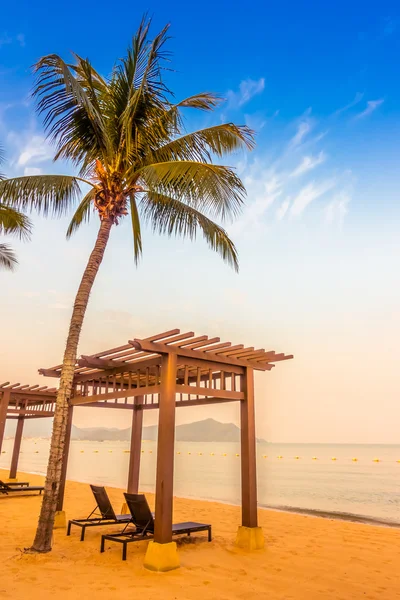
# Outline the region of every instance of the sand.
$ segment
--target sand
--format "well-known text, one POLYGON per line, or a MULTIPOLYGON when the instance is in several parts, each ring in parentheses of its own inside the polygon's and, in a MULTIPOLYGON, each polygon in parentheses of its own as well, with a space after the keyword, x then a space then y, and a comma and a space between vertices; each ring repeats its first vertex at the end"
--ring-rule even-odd
MULTIPOLYGON (((40 496, 0 496, 0 598, 17 600, 37 597, 41 599, 87 599, 100 600, 141 598, 145 600, 212 600, 260 598, 294 600, 338 600, 365 599, 394 600, 400 597, 400 530, 396 529, 267 510, 259 510, 260 525, 265 529, 266 549, 249 553, 234 547, 233 542, 240 519, 240 508, 216 503, 176 498, 174 505, 174 521, 194 520, 213 524, 214 541, 208 544, 201 533, 191 542, 179 544, 181 569, 167 573, 152 573, 142 567, 147 542, 129 544, 127 562, 121 562, 121 545, 108 544, 104 554, 99 553, 100 533, 108 530, 103 528, 87 529, 85 542, 80 543, 78 529, 67 538, 64 530, 55 530, 53 551, 45 555, 23 554, 23 548, 32 544, 41 502, 40 496)), ((84 517, 94 506, 88 485, 69 481, 66 488, 65 509, 69 518, 84 517)), ((108 488, 111 501, 118 510, 123 502, 122 490, 108 488)), ((19 474, 19 479, 39 485, 44 479, 39 476, 19 474)), ((149 504, 153 507, 154 497, 148 493, 149 504)), ((7 473, 0 470, 0 478, 6 478, 7 473)))

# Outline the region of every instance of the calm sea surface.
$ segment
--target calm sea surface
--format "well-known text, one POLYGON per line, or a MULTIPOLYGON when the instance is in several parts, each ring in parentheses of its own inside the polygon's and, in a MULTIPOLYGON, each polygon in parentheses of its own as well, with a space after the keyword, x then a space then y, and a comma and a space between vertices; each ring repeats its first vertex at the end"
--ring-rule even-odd
MULTIPOLYGON (((344 513, 391 521, 400 523, 400 461, 400 445, 338 445, 258 444, 258 498, 260 506, 286 507, 344 513), (377 457, 380 462, 373 462, 377 457)), ((199 443, 177 442, 175 450, 175 478, 174 491, 177 496, 214 500, 236 504, 240 504, 240 470, 239 443, 199 443)), ((90 442, 72 441, 67 478, 77 481, 124 488, 126 484, 129 458, 129 445, 125 442, 90 442)), ((24 439, 22 443, 19 469, 26 472, 45 473, 48 457, 49 441, 24 439)), ((157 448, 155 442, 143 442, 141 458, 140 487, 142 491, 154 491, 157 448)), ((8 468, 10 464, 13 440, 5 440, 0 458, 0 468, 8 468)))

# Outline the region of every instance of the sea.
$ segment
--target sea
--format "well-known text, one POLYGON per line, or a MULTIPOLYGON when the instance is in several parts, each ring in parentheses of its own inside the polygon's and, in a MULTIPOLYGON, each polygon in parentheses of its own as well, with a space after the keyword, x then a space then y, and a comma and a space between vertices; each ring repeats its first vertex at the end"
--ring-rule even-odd
MULTIPOLYGON (((257 443, 257 470, 259 506, 341 518, 359 518, 366 521, 372 520, 385 524, 400 524, 400 445, 271 444, 267 443, 257 443)), ((208 443, 176 442, 175 449, 174 484, 174 495, 181 497, 202 499, 240 505, 240 445, 235 443, 208 443)), ((115 442, 71 441, 67 478, 75 481, 122 488, 126 487, 129 458, 129 442, 115 442)), ((23 472, 45 474, 49 450, 49 439, 22 439, 19 470, 23 472)), ((153 492, 155 488, 157 445, 152 441, 143 441, 141 453, 140 490, 153 492)), ((10 468, 13 440, 5 439, 0 457, 0 468, 10 468)))

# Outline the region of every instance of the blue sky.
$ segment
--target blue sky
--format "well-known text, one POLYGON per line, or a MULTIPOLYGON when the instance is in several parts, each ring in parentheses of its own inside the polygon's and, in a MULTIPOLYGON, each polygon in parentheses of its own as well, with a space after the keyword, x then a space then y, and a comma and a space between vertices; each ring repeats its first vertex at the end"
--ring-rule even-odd
MULTIPOLYGON (((400 87, 398 59, 400 47, 400 9, 396 3, 335 2, 332 8, 318 2, 253 3, 205 3, 194 8, 183 2, 147 4, 156 30, 171 22, 172 73, 167 78, 178 99, 203 90, 219 92, 227 101, 211 116, 188 116, 188 129, 226 120, 247 124, 257 131, 257 148, 252 154, 231 156, 225 162, 237 168, 249 193, 242 217, 227 227, 240 250, 241 274, 234 274, 199 241, 195 244, 145 235, 145 255, 138 269, 134 268, 129 228, 125 223, 115 231, 90 302, 80 348, 83 354, 123 343, 127 339, 176 326, 238 342, 296 353, 295 361, 277 366, 275 373, 257 378, 259 435, 273 441, 397 442, 399 374, 396 359, 400 331, 398 263, 399 259, 400 87)), ((72 1, 66 7, 45 2, 34 5, 25 1, 3 7, 0 31, 0 139, 7 151, 9 175, 72 171, 70 165, 52 164, 52 149, 46 142, 29 95, 33 82, 30 67, 42 54, 59 53, 66 59, 70 50, 91 59, 98 70, 107 75, 115 59, 122 55, 142 16, 129 2, 119 2, 116 11, 101 1, 94 6, 72 1)), ((96 232, 95 220, 68 243, 63 238, 69 219, 49 222, 35 219, 35 234, 30 245, 15 243, 21 264, 15 274, 0 273, 0 310, 7 316, 2 333, 0 378, 37 383, 36 368, 60 362, 72 300, 96 232)), ((236 407, 212 408, 215 418, 237 420, 236 407)), ((177 418, 182 422, 207 416, 206 408, 188 410, 177 418)), ((87 410, 76 413, 77 425, 89 423, 87 410)), ((102 425, 110 416, 89 415, 102 425)))

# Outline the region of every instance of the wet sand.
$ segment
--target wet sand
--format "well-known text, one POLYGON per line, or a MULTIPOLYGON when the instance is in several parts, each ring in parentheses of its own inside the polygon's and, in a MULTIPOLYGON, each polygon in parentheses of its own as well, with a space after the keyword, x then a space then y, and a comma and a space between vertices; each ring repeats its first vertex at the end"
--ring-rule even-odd
MULTIPOLYGON (((240 518, 240 508, 224 504, 176 498, 174 505, 174 521, 194 520, 212 524, 214 540, 208 544, 203 534, 198 534, 189 542, 179 543, 181 569, 167 573, 152 573, 143 568, 143 563, 147 542, 129 544, 127 562, 122 562, 120 544, 106 544, 105 554, 99 554, 100 533, 119 528, 95 528, 87 530, 85 543, 79 542, 79 530, 73 531, 71 537, 66 537, 65 530, 55 530, 53 551, 45 555, 25 555, 22 550, 32 543, 40 508, 41 496, 2 496, 0 500, 0 594, 3 599, 20 600, 35 596, 45 600, 56 598, 61 600, 75 598, 103 600, 141 597, 145 600, 209 600, 248 599, 252 597, 286 600, 353 600, 367 599, 394 600, 400 597, 400 529, 291 513, 259 509, 259 521, 265 532, 266 545, 265 550, 248 553, 234 547, 233 543, 240 518)), ((93 509, 93 499, 88 484, 67 482, 65 505, 68 518, 84 517, 93 509)), ((118 512, 123 501, 122 490, 108 488, 110 499, 118 512)), ((42 483, 43 477, 20 473, 18 479, 30 481, 32 485, 42 483)), ((154 507, 154 496, 147 494, 150 505, 154 507)), ((0 470, 0 478, 6 478, 8 473, 0 470)))

